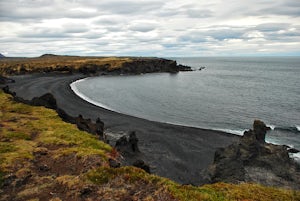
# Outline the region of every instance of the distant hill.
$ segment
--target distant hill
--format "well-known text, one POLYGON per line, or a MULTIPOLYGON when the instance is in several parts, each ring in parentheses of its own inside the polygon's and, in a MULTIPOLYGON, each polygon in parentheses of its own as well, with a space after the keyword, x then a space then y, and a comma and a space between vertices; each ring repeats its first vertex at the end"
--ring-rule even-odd
POLYGON ((5 56, 0 53, 0 58, 5 58, 5 56))
POLYGON ((57 57, 59 55, 51 54, 44 54, 40 56, 40 58, 51 57, 57 57))

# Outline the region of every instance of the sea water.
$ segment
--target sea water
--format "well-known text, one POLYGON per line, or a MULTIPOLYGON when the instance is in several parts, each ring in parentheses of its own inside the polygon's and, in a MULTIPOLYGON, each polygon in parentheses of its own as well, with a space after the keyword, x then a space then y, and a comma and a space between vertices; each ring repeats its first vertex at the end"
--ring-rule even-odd
POLYGON ((232 58, 220 57, 210 58, 171 58, 178 63, 191 66, 195 71, 189 72, 181 72, 176 74, 158 73, 139 75, 108 76, 92 77, 74 82, 70 85, 77 95, 94 104, 115 111, 155 121, 225 131, 234 134, 242 135, 244 131, 252 127, 253 119, 260 119, 272 128, 267 137, 267 141, 278 144, 285 144, 300 150, 300 57, 270 57, 248 58, 236 57, 232 58), (200 67, 206 67, 200 71, 200 67))

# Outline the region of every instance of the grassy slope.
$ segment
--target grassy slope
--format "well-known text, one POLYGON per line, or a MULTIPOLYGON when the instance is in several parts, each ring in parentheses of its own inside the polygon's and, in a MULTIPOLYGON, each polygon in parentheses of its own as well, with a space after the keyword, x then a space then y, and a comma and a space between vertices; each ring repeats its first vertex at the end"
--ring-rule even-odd
POLYGON ((46 68, 50 68, 54 70, 64 67, 68 67, 74 70, 78 70, 81 67, 85 66, 87 67, 91 65, 102 66, 107 65, 109 66, 108 70, 112 70, 121 67, 123 63, 132 61, 132 59, 123 57, 120 58, 116 57, 90 57, 68 56, 45 56, 47 57, 27 58, 5 58, 0 60, 0 75, 5 75, 7 69, 11 70, 14 72, 19 72, 23 69, 29 72, 40 70, 42 70, 46 68))
POLYGON ((54 111, 46 108, 30 106, 14 102, 10 96, 0 91, 0 181, 1 185, 0 200, 76 200, 83 200, 87 199, 96 200, 102 198, 106 200, 218 200, 260 200, 264 201, 285 200, 300 200, 300 192, 266 187, 254 184, 244 184, 236 185, 221 183, 199 187, 183 186, 164 178, 148 174, 142 170, 132 167, 125 167, 114 169, 109 167, 107 158, 114 158, 117 154, 110 146, 98 140, 94 136, 78 130, 75 125, 63 122, 54 111))

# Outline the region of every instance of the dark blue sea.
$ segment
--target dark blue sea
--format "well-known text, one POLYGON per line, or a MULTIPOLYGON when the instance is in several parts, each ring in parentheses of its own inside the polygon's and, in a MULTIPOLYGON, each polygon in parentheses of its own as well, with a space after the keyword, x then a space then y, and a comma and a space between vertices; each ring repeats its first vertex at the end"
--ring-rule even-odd
MULTIPOLYGON (((231 58, 223 57, 209 57, 207 58, 170 58, 182 64, 191 66, 195 71, 189 72, 181 72, 177 74, 159 73, 130 76, 110 76, 92 77, 77 81, 71 84, 72 89, 82 98, 94 104, 115 111, 151 120, 170 123, 225 131, 234 134, 242 135, 245 130, 251 128, 254 119, 260 119, 273 129, 268 133, 267 141, 278 144, 285 144, 300 150, 300 57, 269 57, 249 58, 235 57, 231 58), (199 72, 199 67, 206 67, 199 72)), ((296 157, 300 157, 299 153, 296 157)))

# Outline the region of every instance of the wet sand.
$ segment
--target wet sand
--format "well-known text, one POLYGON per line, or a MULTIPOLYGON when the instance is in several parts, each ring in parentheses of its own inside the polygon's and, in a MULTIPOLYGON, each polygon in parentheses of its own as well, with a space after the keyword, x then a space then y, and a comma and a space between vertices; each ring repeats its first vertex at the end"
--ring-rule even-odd
POLYGON ((53 94, 57 100, 58 107, 62 108, 69 114, 73 116, 77 116, 81 114, 86 118, 91 118, 94 122, 99 116, 105 125, 106 132, 117 136, 130 131, 135 131, 139 140, 139 147, 141 152, 137 157, 142 159, 150 165, 152 173, 169 178, 183 184, 190 184, 199 185, 207 182, 207 174, 206 170, 213 160, 215 149, 227 146, 239 138, 233 135, 218 131, 181 126, 151 121, 122 114, 115 112, 90 104, 76 95, 71 89, 69 84, 85 76, 79 74, 69 75, 49 73, 51 74, 36 74, 16 76, 11 77, 16 80, 16 83, 9 84, 11 91, 15 91, 17 95, 25 99, 32 99, 33 97, 40 96, 48 92, 53 94))

